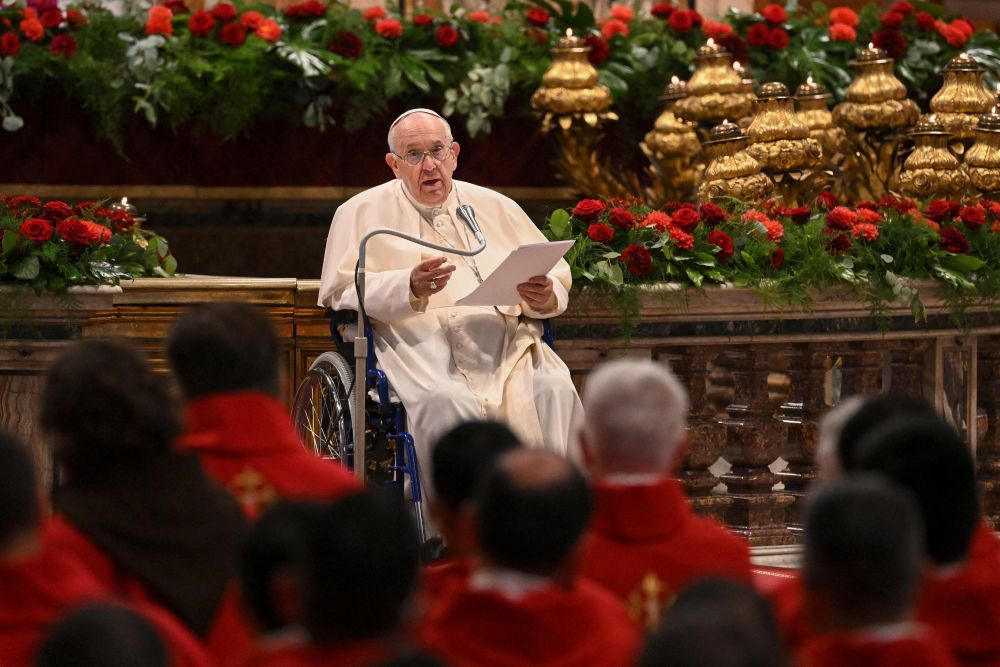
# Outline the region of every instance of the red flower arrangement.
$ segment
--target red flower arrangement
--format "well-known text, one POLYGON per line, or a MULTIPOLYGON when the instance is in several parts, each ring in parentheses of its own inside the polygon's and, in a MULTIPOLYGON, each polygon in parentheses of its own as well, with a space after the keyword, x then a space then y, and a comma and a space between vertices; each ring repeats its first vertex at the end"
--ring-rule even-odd
POLYGON ((346 59, 354 59, 358 58, 362 55, 364 47, 364 43, 356 33, 349 31, 340 31, 334 37, 334 41, 327 47, 330 51, 341 56, 346 59))

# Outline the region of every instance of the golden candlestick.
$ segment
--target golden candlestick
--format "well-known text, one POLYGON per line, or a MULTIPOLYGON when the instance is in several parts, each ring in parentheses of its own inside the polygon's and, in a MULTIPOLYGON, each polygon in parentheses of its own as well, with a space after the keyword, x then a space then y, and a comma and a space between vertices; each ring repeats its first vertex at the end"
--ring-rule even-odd
POLYGON ((752 94, 748 94, 745 89, 742 76, 733 69, 732 54, 709 38, 707 43, 697 50, 695 58, 695 70, 687 84, 687 97, 677 103, 675 111, 681 118, 704 126, 716 124, 728 118, 740 119, 751 111, 752 94))
POLYGON ((736 198, 752 204, 757 204, 765 200, 772 192, 772 184, 769 178, 761 172, 761 164, 746 152, 747 139, 736 124, 725 121, 710 131, 710 139, 703 144, 709 160, 698 189, 698 200, 705 201, 720 198, 736 198))
POLYGON ((661 97, 664 102, 663 111, 654 123, 654 128, 646 134, 640 148, 650 161, 649 173, 653 184, 647 198, 656 202, 668 200, 685 200, 692 195, 701 168, 694 163, 702 150, 696 132, 696 125, 675 115, 674 110, 675 104, 686 96, 686 84, 674 76, 661 97))
POLYGON ((970 183, 979 193, 993 197, 1000 195, 1000 107, 993 107, 989 113, 981 117, 975 129, 975 142, 965 153, 965 164, 970 183))
POLYGON ((951 59, 943 71, 943 85, 930 101, 930 107, 945 130, 957 138, 971 142, 975 134, 975 130, 981 116, 990 112, 996 102, 993 92, 986 87, 984 82, 985 70, 971 57, 966 54, 961 54, 951 59))
POLYGON ((911 134, 915 147, 904 163, 899 178, 899 190, 905 195, 916 198, 938 197, 943 198, 953 198, 960 195, 967 189, 969 180, 957 157, 949 150, 948 143, 952 135, 944 129, 944 126, 934 113, 921 118, 911 134))

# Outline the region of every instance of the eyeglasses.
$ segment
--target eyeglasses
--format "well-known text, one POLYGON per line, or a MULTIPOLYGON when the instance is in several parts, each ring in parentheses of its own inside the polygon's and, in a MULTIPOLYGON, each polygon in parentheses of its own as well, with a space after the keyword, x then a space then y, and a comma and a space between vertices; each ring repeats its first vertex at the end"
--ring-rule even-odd
POLYGON ((397 157, 403 160, 407 165, 414 166, 418 166, 422 164, 426 156, 430 156, 435 161, 440 163, 447 159, 451 155, 452 151, 451 146, 437 146, 427 151, 410 150, 402 155, 392 153, 397 157))

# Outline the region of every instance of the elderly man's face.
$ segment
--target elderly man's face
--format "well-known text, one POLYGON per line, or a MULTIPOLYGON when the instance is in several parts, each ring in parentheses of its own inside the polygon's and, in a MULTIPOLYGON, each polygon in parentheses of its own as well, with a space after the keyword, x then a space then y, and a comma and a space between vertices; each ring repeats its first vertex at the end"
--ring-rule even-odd
POLYGON ((419 203, 429 206, 441 205, 447 198, 452 186, 452 175, 457 165, 457 157, 460 149, 458 142, 449 142, 445 124, 439 119, 427 114, 417 113, 403 119, 394 129, 394 148, 398 155, 387 153, 386 161, 398 179, 402 180, 411 194, 419 203), (417 154, 448 146, 451 150, 443 161, 439 162, 427 154, 423 155, 421 162, 415 166, 408 165, 402 157, 413 151, 417 154))

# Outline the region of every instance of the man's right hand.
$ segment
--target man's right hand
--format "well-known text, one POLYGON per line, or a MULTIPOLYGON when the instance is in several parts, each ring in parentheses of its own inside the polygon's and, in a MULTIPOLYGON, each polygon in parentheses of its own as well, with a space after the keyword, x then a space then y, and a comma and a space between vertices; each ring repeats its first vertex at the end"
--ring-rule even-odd
POLYGON ((454 265, 446 264, 446 257, 436 257, 421 262, 412 269, 410 276, 410 290, 416 298, 424 298, 443 290, 455 269, 454 265))

